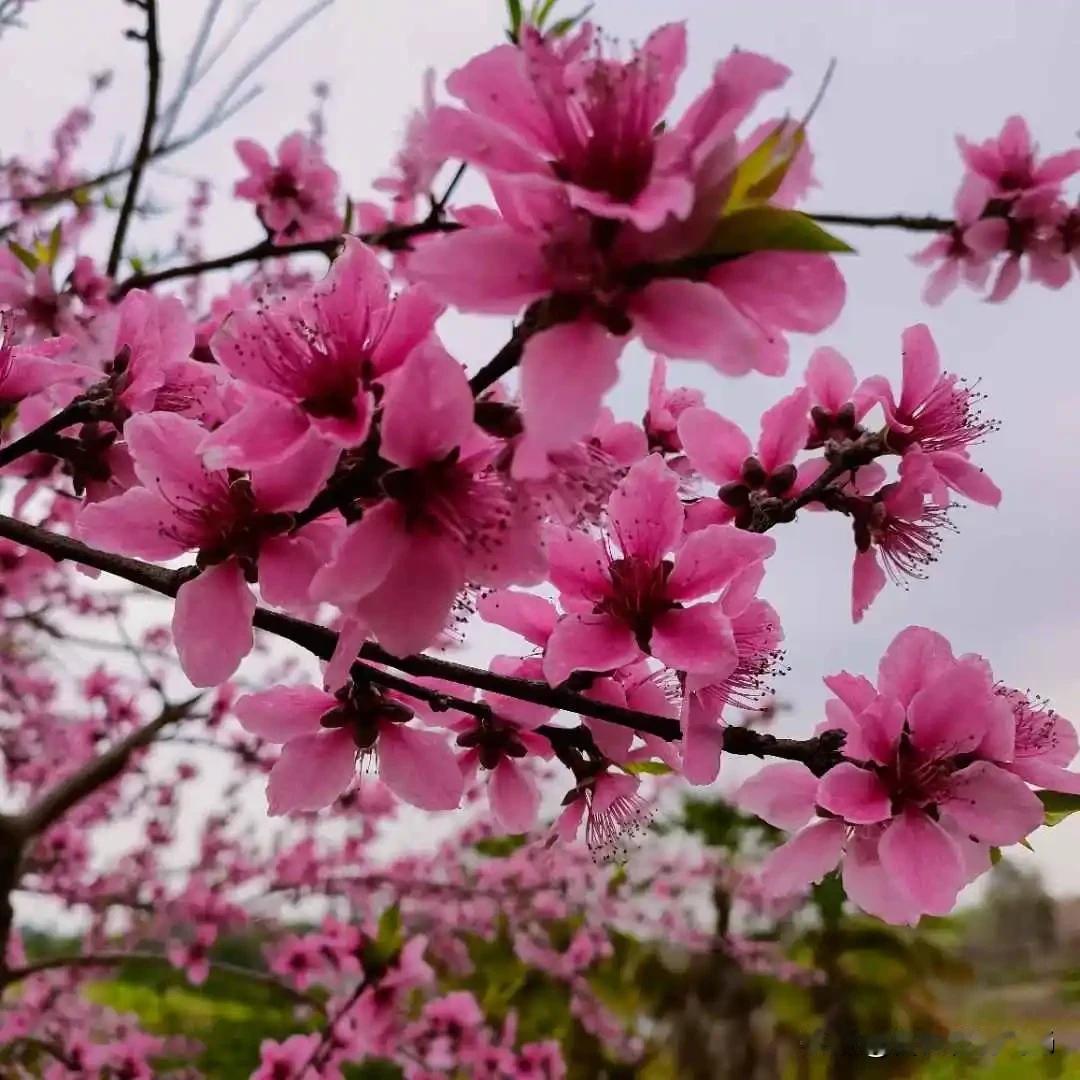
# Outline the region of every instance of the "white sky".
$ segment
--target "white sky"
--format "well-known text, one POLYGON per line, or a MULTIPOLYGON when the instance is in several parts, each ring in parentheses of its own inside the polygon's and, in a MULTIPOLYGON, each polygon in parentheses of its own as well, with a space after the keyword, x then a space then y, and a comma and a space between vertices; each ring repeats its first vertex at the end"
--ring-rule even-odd
MULTIPOLYGON (((895 632, 914 622, 945 632, 958 651, 982 651, 1003 680, 1047 694, 1062 714, 1080 718, 1078 588, 1073 559, 1080 536, 1075 415, 1080 407, 1076 282, 1057 295, 1028 284, 1000 308, 964 293, 934 311, 918 300, 923 273, 905 258, 925 241, 911 234, 849 231, 859 254, 843 260, 850 298, 840 321, 819 339, 794 339, 792 372, 784 379, 727 381, 692 363, 672 364, 675 380, 703 386, 712 407, 754 429, 759 411, 795 385, 814 346, 829 343, 847 355, 860 375, 899 372, 899 331, 918 320, 930 323, 948 368, 981 381, 1003 429, 977 454, 1006 495, 999 511, 973 507, 962 513, 931 579, 906 592, 889 588, 858 628, 848 622, 850 530, 831 515, 810 515, 783 530, 763 592, 782 612, 792 672, 779 689, 797 708, 780 720, 786 734, 805 734, 819 718, 825 694, 818 676, 843 668, 871 672, 895 632)), ((1080 120, 1075 44, 1080 38, 1080 6, 1065 0, 905 0, 904 4, 853 0, 775 0, 753 4, 729 0, 599 0, 593 17, 621 40, 640 40, 660 21, 685 17, 691 29, 691 60, 680 91, 680 105, 701 87, 713 62, 735 45, 768 53, 794 69, 790 84, 771 99, 763 116, 804 110, 832 57, 838 70, 810 131, 820 186, 810 209, 860 213, 948 213, 960 170, 952 135, 990 136, 1010 112, 1024 114, 1047 152, 1075 144, 1080 120)), ((395 151, 405 115, 418 99, 422 70, 433 65, 440 76, 499 39, 504 20, 501 0, 338 1, 269 62, 261 76, 266 93, 227 127, 154 172, 148 187, 159 203, 178 206, 188 189, 174 178, 207 176, 220 194, 205 241, 208 254, 224 253, 259 238, 255 220, 227 203, 238 170, 230 141, 245 134, 270 144, 306 122, 315 80, 330 82, 327 148, 351 195, 363 198, 395 151)), ((109 163, 118 131, 135 132, 144 91, 141 47, 120 37, 142 17, 119 0, 32 0, 26 32, 8 31, 0 41, 7 90, 0 128, 3 154, 42 148, 55 120, 82 95, 88 73, 112 66, 116 79, 100 104, 100 122, 88 142, 87 164, 109 163)), ((1033 837, 1034 855, 1018 852, 1020 860, 1038 862, 1054 892, 1080 892, 1080 816, 1033 837)), ((254 47, 305 6, 297 0, 263 0, 222 65, 214 90, 254 47)), ((507 320, 453 320, 447 334, 460 359, 476 366, 506 338, 507 320)), ((167 81, 174 78, 203 5, 192 0, 162 0, 167 81)), ((625 417, 642 415, 649 358, 638 350, 623 357, 624 377, 611 404, 625 417)), ((167 247, 173 230, 159 222, 134 232, 136 249, 152 235, 167 247)), ((224 0, 225 25, 245 8, 244 0, 224 0)), ((742 770, 740 761, 724 768, 727 782, 742 770)))

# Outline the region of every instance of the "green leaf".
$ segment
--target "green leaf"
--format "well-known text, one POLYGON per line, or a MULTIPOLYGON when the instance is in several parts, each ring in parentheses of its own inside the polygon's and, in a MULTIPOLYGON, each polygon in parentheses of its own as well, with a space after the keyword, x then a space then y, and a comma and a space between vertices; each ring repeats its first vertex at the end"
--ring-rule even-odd
POLYGON ((790 132, 788 120, 781 120, 769 135, 740 162, 733 175, 731 188, 723 212, 725 216, 753 206, 764 204, 780 187, 798 152, 805 142, 805 133, 801 124, 790 132))
POLYGON ((521 29, 523 13, 520 0, 506 0, 510 23, 509 32, 512 39, 516 39, 521 29))
POLYGON ((623 771, 632 775, 666 775, 673 771, 671 767, 664 762, 656 761, 634 761, 620 765, 623 771))
POLYGON ((485 838, 478 841, 473 845, 476 851, 488 857, 506 857, 524 845, 527 839, 526 835, 521 834, 485 838))
POLYGON ((61 223, 57 222, 51 231, 48 242, 47 249, 47 262, 50 267, 54 266, 60 250, 62 235, 61 223))
POLYGON ((10 251, 26 268, 32 272, 36 271, 41 262, 36 255, 19 244, 14 241, 10 241, 8 245, 10 251))
POLYGON ((990 847, 990 857, 992 865, 997 865, 1001 860, 1003 856, 1000 847, 990 847))
POLYGON ((768 206, 758 206, 745 209, 720 219, 705 250, 707 254, 734 255, 763 251, 850 252, 854 250, 843 241, 829 233, 810 217, 797 211, 768 206))
POLYGON ((558 38, 564 36, 578 24, 585 19, 594 6, 590 3, 578 13, 576 15, 564 18, 553 24, 547 34, 547 36, 558 38))
POLYGON ((1080 795, 1049 791, 1039 791, 1037 794, 1045 809, 1045 825, 1052 826, 1058 824, 1074 813, 1080 811, 1080 795))
POLYGON ((351 197, 346 196, 346 207, 341 230, 342 234, 346 235, 350 233, 353 224, 354 216, 354 205, 351 197))
POLYGON ((536 0, 529 14, 529 21, 538 28, 542 29, 557 0, 536 0))
POLYGON ((398 905, 394 904, 384 910, 380 916, 378 923, 376 936, 374 944, 377 951, 384 960, 388 960, 399 952, 404 942, 402 930, 400 909, 398 905))

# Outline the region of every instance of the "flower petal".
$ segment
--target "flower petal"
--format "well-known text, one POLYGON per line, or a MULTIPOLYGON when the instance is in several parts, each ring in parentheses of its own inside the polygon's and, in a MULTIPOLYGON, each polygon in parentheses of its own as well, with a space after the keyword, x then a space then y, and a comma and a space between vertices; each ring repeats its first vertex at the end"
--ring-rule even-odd
POLYGON ((187 678, 196 687, 218 686, 230 678, 254 644, 252 621, 256 606, 255 597, 236 561, 230 560, 206 570, 180 586, 176 599, 172 624, 173 637, 181 665, 187 678))
POLYGON ((269 775, 267 786, 268 812, 273 816, 302 811, 313 811, 327 808, 349 786, 355 774, 356 747, 349 732, 343 729, 295 737, 285 744, 269 775))

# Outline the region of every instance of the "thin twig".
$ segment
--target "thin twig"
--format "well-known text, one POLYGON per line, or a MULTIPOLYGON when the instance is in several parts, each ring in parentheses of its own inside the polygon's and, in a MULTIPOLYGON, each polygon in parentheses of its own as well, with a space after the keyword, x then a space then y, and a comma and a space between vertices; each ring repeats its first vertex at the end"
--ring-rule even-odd
POLYGON ((157 118, 161 77, 161 55, 158 37, 157 0, 145 0, 146 26, 144 38, 147 50, 147 100, 142 130, 117 223, 107 264, 107 275, 114 277, 121 261, 126 234, 135 209, 138 192, 144 170, 152 152, 154 129, 157 118))
MULTIPOLYGON (((166 955, 147 951, 103 951, 94 953, 49 957, 8 971, 0 977, 0 985, 5 987, 34 975, 48 971, 69 968, 116 967, 132 962, 161 964, 174 967, 166 955)), ((209 960, 208 964, 212 970, 240 977, 274 989, 294 1000, 323 1011, 323 1007, 316 997, 287 985, 269 973, 224 961, 209 960)))
POLYGON ((846 214, 812 213, 809 216, 819 223, 834 225, 844 225, 873 228, 884 227, 920 232, 946 232, 955 227, 955 220, 932 216, 914 216, 901 214, 878 216, 867 216, 846 214))

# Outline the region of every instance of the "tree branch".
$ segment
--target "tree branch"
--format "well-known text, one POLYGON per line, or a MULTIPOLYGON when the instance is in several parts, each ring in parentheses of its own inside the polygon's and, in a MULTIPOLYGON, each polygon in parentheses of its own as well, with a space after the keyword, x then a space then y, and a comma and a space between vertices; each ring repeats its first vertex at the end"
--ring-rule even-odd
MULTIPOLYGON (((96 953, 56 956, 43 959, 9 971, 0 976, 0 987, 6 987, 34 975, 48 971, 69 968, 115 967, 131 962, 164 964, 173 967, 166 955, 147 951, 103 951, 96 953)), ((276 990, 296 1001, 324 1011, 322 1004, 313 996, 290 986, 268 973, 228 962, 209 960, 208 964, 212 970, 240 977, 276 990)))
MULTIPOLYGON (((551 687, 547 683, 503 675, 425 654, 397 657, 374 642, 364 642, 358 656, 416 677, 433 677, 595 719, 604 720, 672 742, 682 738, 678 719, 638 711, 589 698, 567 687, 551 687)), ((181 584, 190 578, 191 570, 172 570, 94 549, 78 541, 0 514, 0 535, 60 560, 69 559, 101 570, 173 598, 181 584)), ((338 635, 328 628, 258 606, 253 621, 255 627, 290 641, 326 661, 332 656, 338 635)), ((820 738, 802 741, 782 740, 747 729, 733 729, 744 733, 733 737, 729 753, 746 755, 783 757, 792 760, 816 760, 821 751, 820 738)))
MULTIPOLYGON (((247 248, 217 257, 167 268, 159 271, 137 273, 118 283, 113 292, 114 298, 122 296, 134 288, 149 288, 166 281, 191 277, 213 271, 227 269, 246 263, 307 253, 320 253, 332 258, 345 238, 340 235, 329 239, 281 245, 265 239, 247 248)), ((462 227, 455 222, 426 220, 409 225, 392 226, 374 233, 361 234, 357 237, 370 245, 394 251, 407 249, 409 240, 414 237, 435 232, 452 232, 462 227)))
POLYGON ((152 144, 154 129, 157 118, 161 76, 161 57, 159 44, 156 0, 146 0, 142 5, 146 12, 146 28, 144 38, 147 49, 147 100, 141 136, 133 162, 117 223, 107 264, 107 276, 114 277, 121 261, 126 234, 135 208, 139 188, 144 170, 153 150, 152 144))
POLYGON ((25 455, 43 449, 51 437, 68 427, 90 420, 93 415, 94 405, 84 397, 76 399, 63 409, 31 431, 0 449, 0 468, 5 467, 25 455))
POLYGON ((59 782, 26 811, 15 819, 23 836, 27 839, 40 833, 52 825, 73 806, 95 790, 119 776, 135 751, 149 745, 163 728, 183 718, 201 695, 178 704, 167 703, 161 710, 157 717, 96 757, 59 782))
POLYGON ((846 225, 871 228, 884 227, 920 232, 946 232, 952 229, 956 224, 954 220, 932 216, 912 216, 900 214, 895 215, 873 216, 821 213, 812 213, 808 215, 819 223, 834 225, 846 225))

